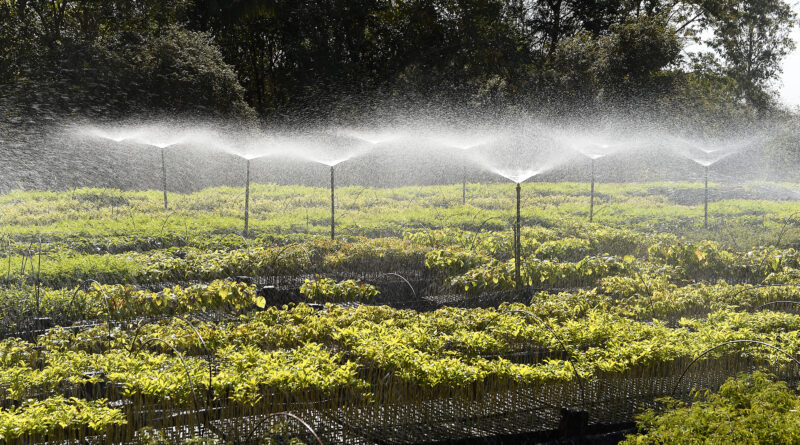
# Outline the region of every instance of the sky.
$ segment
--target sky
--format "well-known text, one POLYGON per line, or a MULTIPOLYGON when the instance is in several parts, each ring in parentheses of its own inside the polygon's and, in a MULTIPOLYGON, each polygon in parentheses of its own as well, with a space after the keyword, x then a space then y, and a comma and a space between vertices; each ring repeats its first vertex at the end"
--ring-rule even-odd
MULTIPOLYGON (((798 48, 784 59, 783 64, 782 84, 779 89, 782 102, 793 108, 800 107, 800 26, 796 25, 792 33, 792 36, 798 48)), ((793 3, 794 10, 800 15, 800 3, 793 3)))
MULTIPOLYGON (((792 53, 786 56, 781 65, 783 71, 780 80, 774 84, 779 93, 781 102, 793 109, 800 109, 800 19, 793 29, 791 35, 797 47, 792 53)), ((692 44, 685 49, 688 51, 709 51, 708 47, 702 44, 692 44)), ((794 10, 800 18, 800 0, 794 0, 789 2, 794 10)), ((706 30, 701 33, 701 38, 707 38, 711 37, 711 30, 706 30)))

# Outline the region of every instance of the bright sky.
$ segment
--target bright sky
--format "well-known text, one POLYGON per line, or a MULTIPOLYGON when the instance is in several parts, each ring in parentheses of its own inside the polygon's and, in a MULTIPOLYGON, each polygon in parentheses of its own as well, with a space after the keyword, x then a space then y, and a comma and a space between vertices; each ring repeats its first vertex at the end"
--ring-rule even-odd
MULTIPOLYGON (((794 52, 786 56, 782 63, 783 72, 781 78, 775 85, 779 91, 781 101, 792 109, 800 108, 800 23, 796 23, 791 35, 797 47, 794 52)), ((704 51, 708 50, 706 46, 702 45, 690 45, 685 49, 688 51, 704 51)), ((788 0, 795 12, 800 16, 800 0, 788 0)), ((710 29, 701 33, 702 38, 706 38, 710 37, 710 29)))
MULTIPOLYGON (((794 108, 800 106, 800 26, 795 26, 792 36, 798 48, 791 54, 786 57, 783 62, 783 67, 782 84, 780 88, 781 98, 784 103, 794 108)), ((800 4, 794 3, 793 8, 800 16, 800 4)))

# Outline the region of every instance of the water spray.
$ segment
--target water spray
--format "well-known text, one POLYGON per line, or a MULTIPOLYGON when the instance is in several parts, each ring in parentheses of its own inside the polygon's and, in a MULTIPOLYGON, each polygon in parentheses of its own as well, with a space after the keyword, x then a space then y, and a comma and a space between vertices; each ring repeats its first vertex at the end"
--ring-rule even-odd
POLYGON ((167 183, 166 159, 166 149, 171 146, 181 142, 181 137, 168 137, 166 143, 162 137, 155 141, 151 135, 148 135, 145 128, 106 130, 100 128, 93 127, 81 130, 94 137, 102 138, 113 141, 117 143, 128 141, 153 147, 159 148, 161 152, 162 187, 163 195, 164 209, 168 211, 167 183))
POLYGON ((325 165, 330 168, 330 239, 335 240, 336 233, 335 224, 335 167, 341 163, 362 155, 370 151, 378 144, 395 139, 397 135, 385 134, 361 133, 356 131, 340 129, 333 133, 325 133, 318 137, 307 136, 307 137, 288 141, 288 145, 294 150, 293 157, 325 165), (354 138, 358 143, 352 144, 354 138), (341 136, 347 138, 342 141, 341 136))
POLYGON ((467 171, 467 163, 469 159, 469 152, 479 147, 488 145, 495 138, 485 135, 467 135, 463 134, 439 130, 435 132, 434 136, 426 138, 427 141, 440 147, 444 147, 450 149, 455 149, 461 152, 462 198, 462 205, 466 205, 467 171))
POLYGON ((745 145, 740 143, 732 148, 712 148, 682 139, 678 139, 679 144, 677 148, 682 155, 703 167, 704 181, 704 196, 703 200, 704 214, 704 221, 703 225, 704 229, 708 229, 708 202, 709 194, 708 185, 709 171, 710 167, 729 156, 735 154, 739 149, 745 145), (687 149, 691 151, 686 152, 687 149))
POLYGON ((248 236, 249 222, 249 208, 250 186, 250 164, 251 160, 247 158, 246 163, 246 176, 245 193, 244 216, 244 227, 243 236, 246 237, 248 236))
POLYGON ((522 295, 522 291, 523 285, 521 275, 521 183, 541 173, 544 170, 532 170, 516 171, 512 172, 508 171, 494 170, 494 172, 502 176, 516 184, 516 217, 513 224, 513 252, 515 263, 515 290, 518 297, 522 295))
POLYGON ((590 160, 590 189, 589 222, 593 222, 596 174, 595 161, 630 146, 624 145, 620 142, 613 144, 599 142, 593 137, 570 134, 565 133, 558 136, 556 140, 570 148, 590 160))

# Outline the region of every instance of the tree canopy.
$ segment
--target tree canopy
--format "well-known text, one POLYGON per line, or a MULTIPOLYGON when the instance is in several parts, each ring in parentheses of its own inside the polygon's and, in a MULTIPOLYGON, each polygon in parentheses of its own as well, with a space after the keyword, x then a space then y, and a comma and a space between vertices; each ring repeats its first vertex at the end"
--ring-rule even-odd
POLYGON ((71 116, 119 116, 148 113, 175 113, 239 118, 259 116, 267 120, 321 120, 368 111, 381 105, 412 106, 455 106, 486 111, 501 108, 562 113, 640 108, 700 122, 780 112, 774 89, 782 60, 795 46, 788 33, 797 18, 784 0, 242 0, 234 2, 203 0, 0 0, 0 106, 7 119, 25 120, 71 116), (690 52, 694 43, 704 43, 710 52, 690 52))

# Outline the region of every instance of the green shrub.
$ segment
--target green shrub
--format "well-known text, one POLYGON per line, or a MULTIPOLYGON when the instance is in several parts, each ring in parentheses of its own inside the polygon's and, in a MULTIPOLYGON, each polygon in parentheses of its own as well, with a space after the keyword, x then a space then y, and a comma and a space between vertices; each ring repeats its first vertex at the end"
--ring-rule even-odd
POLYGON ((624 443, 628 445, 662 444, 666 443, 677 444, 796 444, 800 442, 800 398, 782 382, 776 382, 769 376, 760 372, 729 379, 716 394, 707 394, 707 399, 688 406, 673 400, 667 402, 668 410, 660 414, 652 410, 641 415, 638 420, 640 434, 628 436, 624 443))

